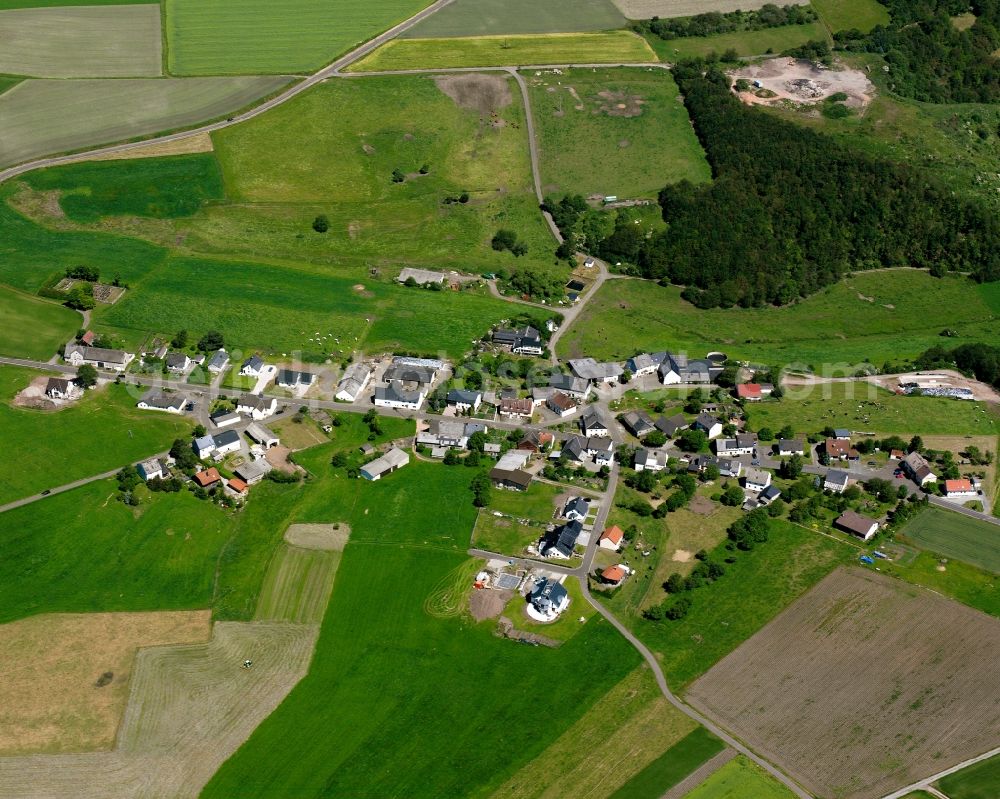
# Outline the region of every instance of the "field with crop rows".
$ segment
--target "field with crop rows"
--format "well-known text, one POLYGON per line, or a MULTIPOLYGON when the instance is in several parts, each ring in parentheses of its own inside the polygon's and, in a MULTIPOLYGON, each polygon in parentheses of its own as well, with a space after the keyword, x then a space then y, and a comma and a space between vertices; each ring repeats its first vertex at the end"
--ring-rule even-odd
POLYGON ((996 525, 935 507, 925 510, 908 523, 900 532, 907 539, 920 547, 941 555, 963 561, 1000 575, 1000 529, 996 525))
POLYGON ((0 50, 0 73, 47 78, 153 77, 162 74, 160 7, 156 3, 121 7, 101 6, 0 10, 0 39, 5 45, 0 50))
POLYGON ((231 113, 276 90, 288 82, 283 77, 234 77, 227 78, 171 79, 69 80, 50 81, 26 80, 0 96, 0 167, 51 154, 120 141, 191 125, 231 113))
POLYGON ((305 73, 314 71, 341 54, 411 16, 429 3, 425 0, 321 0, 166 0, 165 11, 169 72, 179 75, 305 73))
POLYGON ((816 795, 837 795, 847 799, 873 799, 995 746, 994 731, 1000 721, 1000 683, 982 678, 992 667, 1000 640, 1000 621, 927 591, 869 571, 841 569, 832 574, 694 684, 687 697, 697 707, 714 714, 736 734, 816 795))

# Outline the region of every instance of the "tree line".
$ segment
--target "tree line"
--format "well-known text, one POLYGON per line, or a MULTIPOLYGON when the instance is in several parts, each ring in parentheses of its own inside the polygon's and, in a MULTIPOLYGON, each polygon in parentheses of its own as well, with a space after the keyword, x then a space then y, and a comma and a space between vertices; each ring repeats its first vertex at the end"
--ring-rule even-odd
POLYGON ((921 370, 944 368, 956 368, 964 372, 973 374, 976 379, 1000 388, 1000 347, 982 343, 969 343, 950 350, 944 347, 936 346, 928 349, 915 360, 914 367, 921 370))
POLYGON ((757 10, 745 11, 738 10, 726 13, 714 11, 687 17, 661 19, 655 16, 648 20, 639 20, 632 23, 633 30, 639 33, 650 33, 664 40, 679 38, 747 31, 754 31, 790 25, 808 24, 818 18, 816 13, 809 5, 787 5, 780 7, 774 4, 766 4, 757 10))

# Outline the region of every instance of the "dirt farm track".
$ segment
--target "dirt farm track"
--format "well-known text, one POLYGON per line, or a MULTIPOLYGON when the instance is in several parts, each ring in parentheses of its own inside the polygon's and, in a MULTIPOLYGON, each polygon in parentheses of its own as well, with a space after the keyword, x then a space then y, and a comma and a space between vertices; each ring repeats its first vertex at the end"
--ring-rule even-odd
POLYGON ((1000 649, 1000 621, 920 588, 861 569, 841 569, 834 572, 696 682, 687 696, 693 705, 714 716, 821 799, 873 799, 994 748, 1000 723, 1000 682, 996 678, 996 654, 1000 649))

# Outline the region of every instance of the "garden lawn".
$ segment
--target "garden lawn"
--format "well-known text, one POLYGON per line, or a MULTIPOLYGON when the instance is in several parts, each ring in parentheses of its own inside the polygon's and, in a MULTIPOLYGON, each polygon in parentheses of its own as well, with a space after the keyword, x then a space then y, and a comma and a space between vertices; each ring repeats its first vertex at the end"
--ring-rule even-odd
POLYGON ((338 358, 361 346, 373 351, 399 349, 457 357, 471 348, 471 342, 509 313, 509 306, 500 300, 469 292, 436 292, 406 288, 394 283, 367 281, 360 290, 353 279, 329 276, 282 266, 217 260, 174 257, 101 316, 107 325, 128 330, 167 331, 187 329, 193 339, 209 328, 222 331, 228 347, 322 357, 332 353, 338 358), (341 339, 338 345, 332 338, 316 341, 316 332, 341 339))
POLYGON ((211 606, 214 575, 219 552, 231 532, 231 520, 220 508, 185 491, 178 494, 151 494, 140 488, 144 500, 139 507, 131 508, 116 500, 117 482, 104 480, 2 514, 0 541, 5 555, 0 562, 0 622, 8 622, 39 613, 66 612, 153 611, 205 608, 211 606))
POLYGON ((743 755, 735 758, 714 773, 687 795, 685 799, 792 799, 795 795, 792 791, 776 780, 743 755))
POLYGON ((970 435, 996 436, 998 432, 998 416, 989 404, 945 398, 897 395, 866 382, 852 382, 792 387, 781 400, 756 403, 747 410, 752 430, 767 426, 776 431, 787 424, 804 433, 820 432, 826 426, 883 434, 970 435))
POLYGON ((832 34, 842 30, 858 29, 865 34, 878 25, 888 25, 890 18, 887 8, 874 0, 811 0, 811 4, 832 34))
POLYGON ((1000 575, 1000 526, 935 507, 931 507, 922 512, 900 530, 901 534, 916 545, 935 553, 966 562, 1000 575))
POLYGON ((992 799, 1000 794, 1000 756, 995 756, 989 759, 968 767, 939 781, 936 785, 941 791, 946 792, 949 799, 992 799))
POLYGON ((506 0, 502 4, 491 0, 463 0, 447 6, 403 33, 400 38, 436 38, 510 34, 526 34, 597 31, 621 28, 625 25, 626 19, 610 0, 506 0))
POLYGON ((796 364, 819 371, 826 365, 836 368, 835 376, 849 375, 867 360, 877 365, 917 355, 929 347, 942 345, 941 330, 954 329, 959 338, 946 340, 949 346, 971 341, 994 341, 998 319, 996 290, 988 284, 980 286, 958 276, 938 279, 918 270, 859 272, 794 304, 778 308, 700 310, 680 298, 680 288, 635 280, 606 282, 559 342, 559 357, 627 358, 638 351, 685 350, 694 358, 713 350, 724 350, 730 357, 781 365, 796 364))
POLYGON ((213 77, 194 79, 148 78, 45 80, 25 80, 0 96, 0 167, 56 153, 73 151, 185 127, 224 116, 245 107, 287 84, 285 77, 213 77))
POLYGON ((109 281, 118 273, 127 284, 136 281, 152 267, 162 262, 165 250, 142 241, 105 233, 60 231, 47 229, 16 212, 5 201, 11 191, 11 187, 0 187, 0 282, 28 291, 35 291, 49 280, 61 277, 67 268, 82 265, 97 266, 104 279, 109 281))
POLYGON ((308 676, 212 779, 202 796, 315 796, 353 793, 360 783, 373 795, 438 796, 490 791, 537 755, 638 664, 639 657, 605 620, 593 619, 561 648, 525 647, 493 636, 493 623, 474 624, 463 610, 476 566, 464 553, 474 515, 468 483, 470 470, 414 461, 407 467, 374 483, 353 482, 338 472, 304 494, 295 521, 347 521, 352 528, 308 676), (523 692, 525 674, 560 673, 563 677, 543 692, 523 692), (529 711, 547 720, 541 736, 536 725, 520 723, 529 711), (447 684, 449 701, 440 702, 441 686, 447 684))
POLYGON ((358 44, 412 16, 429 3, 424 0, 280 0, 165 0, 165 14, 169 72, 178 75, 294 73, 312 72, 358 44))
POLYGON ((491 66, 515 66, 545 64, 656 62, 657 58, 644 39, 629 31, 613 31, 598 33, 578 33, 433 39, 399 39, 390 41, 348 68, 351 72, 491 66))
POLYGON ((657 799, 724 748, 723 742, 703 728, 698 727, 638 773, 611 795, 610 799, 657 799))
POLYGON ((0 287, 0 319, 3 319, 4 331, 0 341, 0 355, 46 361, 56 353, 57 349, 74 335, 80 326, 82 318, 79 314, 54 302, 45 300, 4 287, 0 287))
POLYGON ((556 509, 555 500, 558 495, 565 493, 565 489, 536 481, 524 492, 495 490, 491 492, 490 505, 480 511, 473 535, 472 545, 478 548, 510 555, 523 554, 524 547, 540 538, 547 524, 552 523, 556 509), (506 514, 515 518, 500 518, 493 515, 494 511, 506 514), (522 524, 520 519, 527 519, 534 524, 522 524))
POLYGON ((112 385, 87 393, 81 400, 59 411, 45 412, 12 407, 8 402, 40 372, 4 366, 0 368, 0 427, 4 432, 7 453, 0 462, 0 504, 136 462, 169 448, 174 438, 188 435, 190 423, 169 414, 141 411, 135 408, 136 399, 125 386, 112 385))
POLYGON ((991 615, 1000 617, 1000 592, 995 573, 968 564, 958 560, 950 560, 943 571, 939 571, 940 557, 928 551, 918 551, 915 556, 882 563, 880 567, 887 574, 926 587, 991 615))
POLYGON ((683 104, 678 100, 679 90, 667 71, 620 68, 603 70, 563 70, 559 76, 526 74, 538 134, 543 190, 546 194, 592 194, 655 198, 664 184, 687 180, 698 183, 710 181, 711 171, 683 104), (617 107, 621 102, 629 106, 623 111, 617 107))
POLYGON ((345 258, 366 279, 372 266, 392 269, 408 264, 478 273, 525 266, 553 270, 554 241, 537 208, 532 182, 523 105, 512 79, 495 76, 450 76, 490 112, 458 105, 428 76, 396 76, 330 81, 249 122, 217 133, 213 137, 233 206, 215 205, 182 226, 192 245, 204 252, 249 253, 345 266, 345 258), (490 239, 501 226, 513 230, 529 249, 523 258, 492 250, 490 239), (320 213, 328 218, 329 231, 317 234, 311 226, 320 213), (469 193, 469 203, 445 202, 448 197, 456 201, 463 192, 469 193), (392 181, 394 169, 406 176, 402 183, 392 181))
POLYGON ((0 73, 53 78, 84 77, 153 77, 162 74, 160 11, 158 3, 120 7, 100 6, 4 10, 0 4, 0 38, 5 44, 0 51, 0 73))
POLYGON ((651 34, 645 37, 662 62, 672 62, 688 58, 704 57, 712 53, 720 55, 734 49, 739 56, 749 56, 776 53, 799 46, 810 40, 823 40, 827 38, 826 30, 820 22, 798 25, 791 25, 755 31, 747 31, 692 37, 683 37, 667 40, 651 34))
POLYGON ((213 153, 120 161, 86 162, 27 173, 24 179, 36 190, 60 190, 60 207, 70 219, 83 223, 94 222, 105 216, 125 214, 159 218, 175 218, 193 215, 206 200, 220 200, 224 195, 221 171, 213 153))
MULTIPOLYGON (((726 573, 716 582, 685 594, 693 602, 688 615, 682 620, 653 622, 641 618, 633 608, 630 612, 627 595, 617 595, 602 601, 626 623, 659 657, 668 681, 674 689, 683 688, 762 627, 773 617, 837 566, 856 559, 856 549, 783 521, 774 521, 769 541, 750 552, 735 552, 736 562, 725 565, 726 573)), ((713 555, 720 562, 729 552, 721 546, 713 555)), ((663 600, 667 596, 657 585, 648 588, 663 600)))

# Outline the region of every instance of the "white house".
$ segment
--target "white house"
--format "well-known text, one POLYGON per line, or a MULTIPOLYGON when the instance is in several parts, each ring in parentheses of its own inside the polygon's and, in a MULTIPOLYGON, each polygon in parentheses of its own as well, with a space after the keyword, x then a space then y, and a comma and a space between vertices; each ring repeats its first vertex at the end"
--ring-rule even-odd
POLYGON ((694 421, 693 426, 697 429, 704 431, 709 439, 713 439, 721 435, 723 429, 723 425, 721 421, 715 417, 707 413, 703 413, 698 415, 694 421))
POLYGON ((162 479, 164 475, 163 467, 159 459, 155 458, 151 458, 136 465, 136 469, 140 477, 146 481, 153 479, 162 479))
POLYGON ((47 382, 45 392, 46 396, 55 399, 66 399, 70 398, 79 392, 79 388, 75 384, 73 379, 68 378, 50 377, 47 382))
POLYGON ((85 364, 101 369, 123 372, 134 358, 134 354, 119 350, 91 347, 82 345, 72 344, 65 348, 65 360, 72 365, 78 367, 85 364))
POLYGON ((458 412, 478 411, 480 405, 483 397, 482 392, 472 390, 454 389, 448 392, 446 399, 446 403, 450 406, 455 407, 458 412))
POLYGON ((639 354, 627 360, 625 366, 627 371, 631 373, 634 378, 637 378, 656 373, 666 356, 665 352, 651 354, 644 353, 639 354))
POLYGON ((967 478, 960 479, 950 479, 945 481, 945 493, 948 498, 952 498, 973 497, 979 495, 973 481, 967 478))
POLYGON ((568 607, 570 600, 567 589, 556 580, 551 578, 537 582, 531 593, 528 608, 528 614, 539 621, 553 621, 568 607))
POLYGON ((362 477, 371 481, 379 480, 383 475, 398 470, 409 463, 409 456, 405 451, 394 447, 384 455, 363 466, 360 471, 362 477))
POLYGON ((594 438, 607 438, 610 434, 609 428, 602 419, 598 411, 594 408, 589 408, 582 416, 580 422, 583 435, 594 438))
POLYGON ((836 519, 835 526, 866 541, 872 538, 878 530, 879 526, 877 521, 857 513, 852 510, 846 510, 841 516, 836 519))
POLYGON ((748 491, 755 492, 762 492, 770 486, 772 477, 771 473, 767 470, 751 467, 746 470, 745 475, 745 486, 748 491))
POLYGON ((586 451, 588 455, 594 459, 594 463, 599 466, 609 466, 613 463, 614 457, 614 443, 610 438, 590 437, 586 439, 586 451))
POLYGON ((656 472, 664 470, 667 466, 668 462, 668 456, 666 452, 657 451, 641 448, 636 451, 634 461, 634 468, 636 472, 647 471, 652 471, 656 472))
POLYGON ((181 374, 187 371, 190 367, 192 363, 190 358, 184 353, 180 352, 172 352, 167 354, 164 362, 168 371, 177 374, 181 374))
POLYGON ((902 464, 904 468, 909 475, 918 485, 922 487, 931 482, 937 481, 937 475, 933 472, 929 463, 919 452, 914 451, 910 453, 903 459, 902 464))
POLYGON ((804 447, 802 439, 781 439, 778 443, 778 456, 790 456, 795 454, 804 455, 804 447))
POLYGON ((241 439, 237 430, 224 430, 218 433, 212 435, 215 457, 220 458, 232 452, 241 450, 241 439))
POLYGON ((145 410, 154 410, 177 414, 183 413, 188 401, 187 397, 180 393, 168 393, 160 389, 154 388, 145 394, 137 404, 138 408, 145 410))
POLYGON ((250 416, 254 421, 259 421, 273 415, 277 410, 277 401, 272 397, 266 397, 245 393, 237 401, 236 412, 250 416))
POLYGON ((306 388, 312 386, 316 379, 316 375, 312 373, 302 371, 287 369, 280 369, 277 374, 275 381, 276 385, 280 387, 293 390, 302 387, 306 388))
POLYGON ((590 382, 584 378, 558 373, 550 376, 549 381, 549 386, 569 396, 581 401, 587 398, 590 391, 590 382))
POLYGON ((374 396, 374 405, 381 407, 400 408, 418 410, 425 398, 425 392, 420 389, 409 390, 404 388, 401 382, 395 381, 386 386, 376 388, 374 396))
POLYGON ((583 497, 573 497, 567 502, 563 513, 564 517, 572 521, 584 521, 589 513, 590 507, 590 500, 583 497))
POLYGON ((259 355, 254 355, 244 361, 240 370, 240 376, 260 377, 261 373, 266 365, 264 360, 259 355))
POLYGON ((371 376, 371 370, 364 363, 355 363, 348 366, 338 384, 335 399, 347 402, 355 402, 367 386, 371 376))
POLYGON ((224 370, 229 363, 230 359, 228 354, 225 349, 220 349, 213 353, 208 361, 207 366, 208 371, 216 374, 224 370))
POLYGON ((242 418, 238 413, 232 412, 218 412, 210 416, 213 425, 219 428, 224 428, 241 422, 242 418))
POLYGON ((756 448, 757 444, 757 435, 750 433, 739 433, 734 439, 720 438, 715 443, 715 450, 717 455, 721 457, 733 457, 752 454, 756 448))
POLYGON ((578 407, 577 402, 562 392, 556 391, 547 399, 546 404, 547 408, 558 416, 562 418, 566 417, 575 413, 578 407))
POLYGON ((623 364, 612 362, 598 362, 594 359, 588 357, 580 359, 571 359, 568 363, 572 371, 577 377, 592 383, 617 383, 624 370, 623 364))
POLYGON ((197 458, 202 459, 209 457, 215 448, 214 438, 210 435, 206 435, 194 439, 192 446, 197 458))
POLYGON ((850 475, 845 471, 831 469, 827 473, 824 479, 823 489, 836 493, 842 493, 847 489, 850 479, 850 475))
POLYGON ((624 534, 620 527, 615 525, 604 530, 601 535, 598 541, 598 545, 602 548, 618 551, 621 547, 624 539, 624 534))

